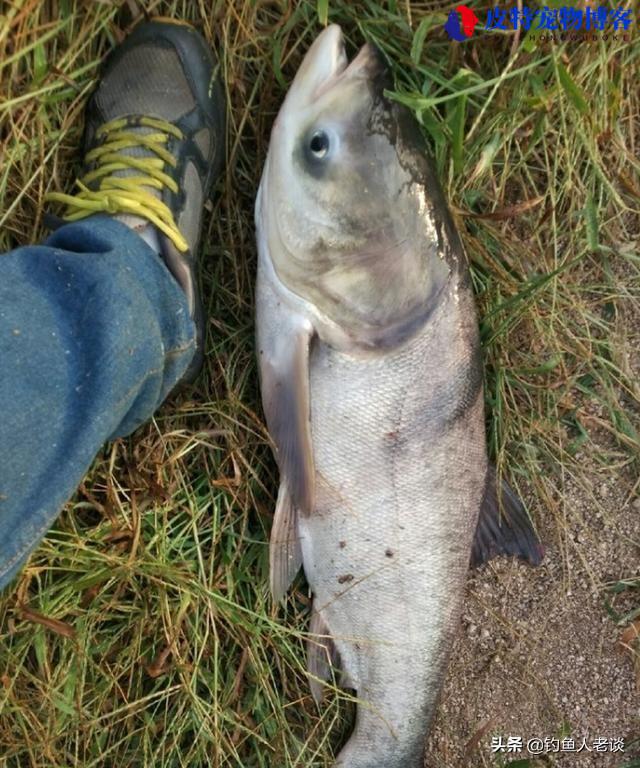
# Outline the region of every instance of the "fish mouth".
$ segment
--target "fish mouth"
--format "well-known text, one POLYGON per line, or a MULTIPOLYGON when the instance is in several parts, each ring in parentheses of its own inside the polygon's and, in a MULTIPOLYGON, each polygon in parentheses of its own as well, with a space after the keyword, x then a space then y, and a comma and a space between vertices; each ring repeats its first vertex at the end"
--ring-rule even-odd
POLYGON ((313 101, 345 79, 359 79, 370 81, 386 70, 385 62, 379 50, 371 43, 365 44, 350 63, 347 57, 343 33, 339 25, 331 24, 316 39, 305 56, 292 86, 309 94, 313 101))

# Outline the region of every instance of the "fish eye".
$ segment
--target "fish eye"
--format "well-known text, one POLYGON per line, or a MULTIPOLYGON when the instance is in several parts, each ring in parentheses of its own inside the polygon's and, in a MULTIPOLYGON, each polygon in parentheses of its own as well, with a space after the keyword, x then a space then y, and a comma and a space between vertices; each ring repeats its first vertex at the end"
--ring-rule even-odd
POLYGON ((312 135, 309 144, 309 148, 313 156, 318 159, 323 159, 328 153, 330 146, 330 142, 328 134, 322 130, 317 130, 312 135))

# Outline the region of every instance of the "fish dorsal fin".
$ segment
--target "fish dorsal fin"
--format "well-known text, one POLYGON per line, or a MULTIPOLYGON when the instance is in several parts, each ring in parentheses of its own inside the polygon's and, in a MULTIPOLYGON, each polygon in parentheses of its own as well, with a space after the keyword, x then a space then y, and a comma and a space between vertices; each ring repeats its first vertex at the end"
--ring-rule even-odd
POLYGON ((280 485, 270 540, 270 585, 273 599, 276 603, 282 600, 302 565, 302 555, 298 530, 296 511, 284 479, 280 485))
POLYGON ((311 692, 314 699, 319 705, 322 701, 324 694, 324 688, 321 681, 330 681, 332 677, 332 669, 340 666, 339 655, 328 628, 320 613, 314 607, 312 610, 309 631, 310 635, 307 641, 307 667, 311 692))
POLYGON ((471 563, 473 567, 480 565, 500 554, 518 556, 533 565, 539 565, 544 555, 544 551, 525 509, 522 503, 504 480, 500 483, 501 495, 501 504, 498 499, 496 470, 491 464, 487 474, 485 490, 471 555, 471 563))

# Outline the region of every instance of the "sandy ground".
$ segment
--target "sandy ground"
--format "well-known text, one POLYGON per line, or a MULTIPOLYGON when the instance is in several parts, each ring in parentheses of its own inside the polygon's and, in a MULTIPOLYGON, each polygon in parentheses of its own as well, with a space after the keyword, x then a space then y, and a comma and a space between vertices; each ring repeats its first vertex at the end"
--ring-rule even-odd
MULTIPOLYGON (((640 479, 627 468, 620 472, 601 465, 598 443, 609 448, 605 435, 592 435, 596 446, 576 457, 587 480, 580 484, 565 478, 556 512, 531 504, 547 554, 539 569, 501 557, 470 575, 461 625, 441 699, 441 705, 429 739, 425 767, 500 766, 529 757, 529 767, 554 765, 581 768, 620 768, 640 757, 640 745, 631 743, 640 737, 640 667, 638 656, 620 646, 623 627, 617 627, 605 608, 606 584, 640 573, 640 479), (528 739, 574 738, 576 750, 585 742, 592 750, 555 752, 534 760, 525 750, 528 739), (508 737, 523 737, 522 752, 493 754, 492 737, 501 737, 506 744, 508 737), (594 750, 596 739, 625 739, 625 752, 594 750)), ((620 614, 640 605, 640 594, 636 591, 616 597, 613 604, 620 614)), ((637 372, 639 343, 637 337, 625 355, 637 372)), ((557 749, 552 741, 546 748, 557 749)))
MULTIPOLYGON (((586 536, 579 526, 570 526, 569 550, 548 540, 545 564, 536 570, 501 558, 470 578, 462 624, 453 652, 448 678, 443 691, 440 711, 430 741, 426 767, 498 764, 491 748, 492 736, 534 738, 573 736, 578 748, 585 737, 589 746, 597 737, 624 738, 627 744, 640 734, 640 711, 633 657, 618 646, 621 631, 606 613, 603 593, 591 582, 594 574, 604 583, 635 571, 638 551, 624 540, 625 533, 632 536, 630 515, 639 512, 625 502, 625 493, 618 487, 610 490, 611 505, 618 507, 617 523, 593 526, 597 558, 590 560, 590 575, 579 558, 586 536)), ((559 753, 552 764, 584 767, 621 765, 634 753, 629 749, 624 753, 559 753)), ((585 503, 578 495, 572 498, 575 504, 585 503)))

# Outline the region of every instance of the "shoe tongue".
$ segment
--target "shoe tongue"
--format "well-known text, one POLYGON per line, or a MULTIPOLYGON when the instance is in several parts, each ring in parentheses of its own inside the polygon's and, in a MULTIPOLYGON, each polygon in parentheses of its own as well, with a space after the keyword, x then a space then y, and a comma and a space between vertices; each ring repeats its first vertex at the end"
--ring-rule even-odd
MULTIPOLYGON (((140 235, 155 251, 160 252, 161 248, 158 231, 147 219, 130 214, 119 214, 113 217, 123 223, 140 235)), ((118 154, 139 158, 158 158, 154 152, 143 145, 118 150, 118 154)), ((127 168, 122 170, 114 171, 111 175, 115 177, 123 177, 144 175, 144 171, 134 168, 127 168)), ((134 125, 126 128, 127 132, 143 135, 151 134, 157 131, 151 127, 134 125)), ((156 198, 161 200, 161 190, 151 186, 142 186, 156 198)))

